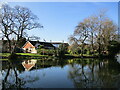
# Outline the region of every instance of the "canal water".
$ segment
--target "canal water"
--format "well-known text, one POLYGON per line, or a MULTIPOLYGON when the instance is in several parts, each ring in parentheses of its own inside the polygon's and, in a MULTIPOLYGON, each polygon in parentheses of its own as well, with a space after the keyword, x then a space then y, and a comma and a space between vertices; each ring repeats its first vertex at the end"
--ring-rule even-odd
POLYGON ((14 62, 6 60, 2 61, 2 72, 1 70, 2 76, 2 82, 3 88, 120 88, 120 64, 119 60, 115 59, 116 60, 110 60, 106 59, 102 60, 94 59, 73 59, 63 60, 65 59, 59 60, 54 60, 56 59, 50 60, 38 60, 32 59, 30 60, 15 60, 14 62))

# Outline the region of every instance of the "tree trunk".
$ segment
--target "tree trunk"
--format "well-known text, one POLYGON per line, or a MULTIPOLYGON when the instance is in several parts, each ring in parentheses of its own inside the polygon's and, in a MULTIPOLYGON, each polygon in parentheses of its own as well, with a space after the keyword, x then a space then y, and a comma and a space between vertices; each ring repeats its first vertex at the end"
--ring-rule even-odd
POLYGON ((98 38, 98 44, 99 46, 98 48, 99 52, 98 50, 99 54, 100 57, 101 53, 101 24, 100 26, 98 38))
POLYGON ((81 57, 83 57, 84 51, 84 43, 82 43, 81 50, 81 57))
POLYGON ((6 37, 8 42, 9 48, 9 52, 12 53, 12 50, 11 41, 7 35, 6 37))
POLYGON ((94 53, 94 49, 93 40, 93 32, 90 34, 92 35, 92 39, 91 43, 92 47, 92 53, 93 51, 92 55, 94 53))

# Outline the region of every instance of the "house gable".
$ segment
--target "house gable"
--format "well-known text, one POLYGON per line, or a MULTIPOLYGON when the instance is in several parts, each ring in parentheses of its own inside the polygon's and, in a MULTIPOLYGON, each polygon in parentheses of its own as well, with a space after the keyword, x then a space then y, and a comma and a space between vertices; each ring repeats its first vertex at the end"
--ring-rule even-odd
POLYGON ((22 48, 31 48, 29 47, 34 48, 36 47, 34 46, 33 46, 28 40, 22 48))
POLYGON ((33 53, 37 53, 37 50, 35 49, 39 48, 40 45, 44 45, 42 46, 46 49, 55 49, 55 47, 50 43, 46 42, 32 41, 27 41, 24 45, 23 47, 22 47, 25 52, 33 53))
POLYGON ((32 67, 34 67, 37 61, 35 60, 26 60, 22 62, 22 64, 25 69, 25 70, 29 71, 32 67))

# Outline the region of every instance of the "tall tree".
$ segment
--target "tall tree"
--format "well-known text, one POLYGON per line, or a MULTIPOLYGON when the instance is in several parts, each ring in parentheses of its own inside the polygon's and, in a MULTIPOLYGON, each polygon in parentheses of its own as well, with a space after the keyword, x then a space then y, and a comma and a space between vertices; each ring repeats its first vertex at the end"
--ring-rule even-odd
POLYGON ((88 36, 88 40, 86 41, 90 42, 91 45, 90 46, 91 51, 94 52, 95 47, 94 49, 95 38, 94 35, 95 37, 95 32, 97 28, 96 29, 97 23, 97 17, 91 16, 89 17, 84 20, 84 22, 87 26, 89 34, 88 36))
POLYGON ((14 6, 16 7, 12 8, 8 5, 4 4, 6 5, 2 5, 0 19, 1 20, 0 23, 1 30, 3 35, 7 40, 9 43, 9 47, 10 51, 12 51, 11 48, 12 50, 11 46, 11 42, 12 38, 10 37, 11 35, 14 36, 12 35, 16 36, 16 40, 14 39, 15 42, 13 46, 16 47, 14 46, 18 46, 18 42, 21 41, 24 36, 26 32, 26 30, 31 30, 35 28, 42 28, 43 26, 39 24, 37 20, 38 20, 38 17, 35 15, 27 8, 19 6, 14 6))
POLYGON ((116 27, 117 27, 112 20, 111 20, 106 16, 106 12, 102 11, 97 15, 93 15, 89 17, 84 19, 83 21, 79 23, 74 31, 73 35, 72 36, 71 35, 69 39, 72 43, 74 41, 75 43, 75 41, 79 44, 81 44, 81 50, 83 55, 84 45, 84 43, 86 43, 90 44, 91 48, 91 50, 93 53, 95 49, 99 52, 99 55, 102 54, 107 51, 107 48, 110 40, 115 40, 116 38, 116 33, 117 35, 116 30, 117 30, 116 27), (94 48, 95 46, 96 48, 94 48))
POLYGON ((96 32, 96 36, 98 45, 98 49, 99 55, 102 54, 103 51, 105 51, 108 45, 108 43, 110 40, 114 40, 116 38, 112 38, 115 37, 116 33, 116 26, 113 22, 113 21, 109 19, 106 15, 106 12, 102 11, 96 16, 94 17, 97 17, 97 24, 96 28, 97 26, 96 32))
POLYGON ((38 17, 31 12, 31 10, 27 9, 29 8, 19 6, 15 6, 14 9, 15 14, 16 13, 15 18, 16 20, 15 19, 16 27, 15 29, 16 29, 14 33, 17 35, 17 39, 19 42, 20 38, 23 38, 24 32, 27 30, 31 30, 35 28, 41 28, 44 26, 40 25, 41 24, 37 22, 38 18, 38 17))
POLYGON ((77 25, 79 26, 76 26, 76 28, 74 32, 73 36, 69 37, 69 40, 73 42, 75 42, 75 41, 79 43, 77 44, 81 44, 81 56, 83 56, 84 51, 83 53, 84 50, 85 42, 88 37, 88 30, 87 25, 83 22, 81 22, 77 25))
POLYGON ((0 13, 1 13, 0 18, 1 21, 0 22, 1 31, 3 35, 3 38, 4 36, 7 40, 9 44, 9 51, 11 51, 11 37, 10 37, 13 33, 13 31, 15 27, 15 23, 14 22, 15 18, 14 15, 15 15, 12 8, 7 5, 3 5, 0 13))

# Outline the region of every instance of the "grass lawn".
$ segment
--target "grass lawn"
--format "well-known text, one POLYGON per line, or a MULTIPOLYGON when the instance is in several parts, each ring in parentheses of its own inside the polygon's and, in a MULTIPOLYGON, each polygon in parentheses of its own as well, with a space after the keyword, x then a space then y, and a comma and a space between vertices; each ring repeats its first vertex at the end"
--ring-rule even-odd
POLYGON ((7 61, 9 59, 0 59, 0 61, 7 61))
MULTIPOLYGON (((67 56, 73 56, 78 57, 82 55, 74 54, 70 55, 72 54, 64 54, 67 56)), ((95 55, 83 54, 83 56, 93 56, 95 55)))
MULTIPOLYGON (((26 56, 36 57, 40 57, 43 56, 41 57, 47 56, 49 55, 43 55, 32 53, 16 53, 17 55, 26 56)), ((5 57, 7 57, 11 54, 9 53, 0 53, 0 56, 5 57)))
POLYGON ((32 53, 17 53, 15 54, 20 55, 25 56, 23 55, 32 56, 49 56, 47 55, 43 55, 32 53))
MULTIPOLYGON (((17 55, 21 55, 17 58, 31 58, 32 60, 32 58, 36 59, 39 58, 53 58, 55 56, 42 55, 34 53, 16 53, 17 55)), ((73 55, 69 54, 65 54, 65 58, 76 58, 81 56, 76 54, 73 55)), ((10 54, 11 53, 0 53, 0 56, 4 58, 2 59, 7 59, 10 54)), ((82 56, 89 57, 93 57, 91 56, 95 57, 92 55, 85 54, 82 56)))
POLYGON ((11 54, 9 53, 0 53, 0 56, 5 57, 7 57, 11 54))

